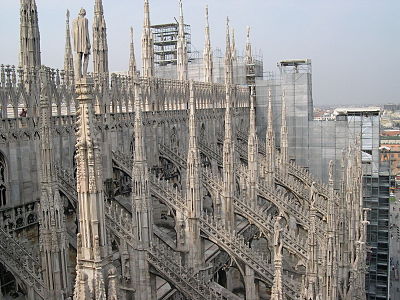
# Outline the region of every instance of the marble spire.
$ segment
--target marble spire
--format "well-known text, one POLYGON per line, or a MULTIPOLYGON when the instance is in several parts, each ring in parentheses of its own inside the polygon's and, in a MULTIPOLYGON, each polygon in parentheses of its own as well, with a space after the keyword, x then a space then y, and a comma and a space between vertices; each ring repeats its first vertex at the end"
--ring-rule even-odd
POLYGON ((233 125, 232 122, 232 111, 231 106, 232 88, 230 85, 226 85, 226 96, 225 119, 225 132, 223 144, 223 192, 222 213, 226 228, 233 231, 234 227, 233 198, 234 192, 234 185, 235 181, 234 176, 234 144, 232 130, 233 125))
POLYGON ((288 156, 288 130, 287 126, 286 109, 286 92, 287 91, 283 90, 282 98, 281 117, 281 123, 280 144, 281 166, 282 169, 283 167, 284 172, 287 172, 287 164, 289 163, 288 156))
POLYGON ((325 260, 326 268, 325 266, 326 272, 323 294, 323 299, 332 300, 337 299, 338 273, 337 256, 338 252, 337 245, 338 241, 337 240, 337 208, 335 203, 334 180, 334 164, 332 160, 329 163, 329 193, 327 209, 327 230, 326 251, 325 260))
POLYGON ((234 178, 234 146, 233 135, 232 112, 232 108, 233 68, 231 50, 229 27, 229 18, 227 18, 226 35, 225 71, 226 98, 225 107, 225 132, 223 146, 223 179, 224 183, 223 190, 222 213, 226 228, 233 231, 234 227, 233 199, 235 179, 234 178))
POLYGON ((188 78, 188 63, 187 44, 185 36, 185 27, 183 13, 183 7, 182 0, 179 0, 180 10, 179 25, 178 23, 179 29, 178 27, 177 49, 177 79, 180 80, 187 80, 188 78))
POLYGON ((132 170, 132 209, 138 213, 134 216, 142 216, 133 223, 137 226, 139 234, 138 240, 142 242, 144 246, 148 247, 152 238, 152 232, 150 224, 152 220, 150 196, 149 192, 148 183, 149 178, 144 140, 144 135, 143 118, 141 98, 142 96, 139 84, 135 84, 135 112, 134 129, 135 141, 134 156, 132 170))
POLYGON ((106 27, 106 23, 105 21, 102 0, 95 0, 94 14, 93 31, 93 69, 95 74, 99 76, 107 76, 109 71, 108 66, 108 49, 106 27))
POLYGON ((67 262, 68 250, 67 232, 66 231, 63 202, 60 196, 58 185, 58 181, 54 163, 53 142, 53 131, 51 119, 51 95, 50 91, 51 87, 49 82, 51 74, 49 69, 43 67, 40 72, 41 78, 40 109, 40 151, 41 155, 40 164, 40 169, 41 173, 40 182, 41 192, 39 214, 39 228, 40 250, 44 279, 49 292, 48 296, 53 299, 59 298, 69 295, 71 291, 67 262))
POLYGON ((128 73, 131 78, 133 78, 137 76, 137 68, 135 55, 134 42, 134 31, 132 26, 130 29, 131 37, 130 46, 130 50, 129 67, 128 73))
POLYGON ((234 28, 231 29, 232 33, 231 48, 232 61, 236 61, 237 57, 236 43, 235 40, 235 32, 234 28))
POLYGON ((20 5, 20 46, 19 65, 24 69, 30 69, 33 67, 38 70, 41 65, 40 37, 38 21, 38 15, 37 6, 35 0, 21 0, 20 5))
POLYGON ((66 17, 66 37, 65 46, 64 65, 65 77, 68 84, 73 84, 74 80, 74 64, 72 50, 71 43, 70 24, 69 22, 70 14, 69 10, 67 10, 66 17))
POLYGON ((105 299, 104 269, 106 266, 106 261, 109 254, 108 249, 107 236, 105 226, 105 221, 103 181, 102 157, 100 149, 100 145, 95 131, 97 130, 94 124, 93 87, 92 78, 82 78, 76 85, 76 91, 78 107, 77 118, 76 145, 77 181, 77 188, 79 211, 79 232, 77 238, 77 273, 74 299, 105 299), (85 293, 89 291, 92 298, 85 298, 85 293), (85 284, 88 286, 81 286, 85 284))
POLYGON ((209 17, 208 10, 208 6, 206 6, 206 17, 205 38, 205 45, 203 57, 204 69, 204 81, 208 83, 212 83, 213 81, 213 56, 212 52, 210 36, 209 17))
POLYGON ((282 235, 282 225, 280 224, 281 216, 278 216, 275 221, 274 226, 274 274, 273 283, 271 291, 271 300, 284 300, 284 295, 283 291, 282 278, 283 269, 282 264, 282 250, 283 246, 282 235))
POLYGON ((150 22, 150 15, 149 0, 144 0, 144 21, 142 37, 142 77, 154 77, 154 58, 153 39, 150 22))
POLYGON ((256 130, 255 102, 255 87, 251 85, 250 106, 249 118, 250 122, 249 127, 248 150, 248 172, 249 176, 248 184, 249 186, 247 191, 248 193, 248 201, 251 207, 255 207, 257 200, 257 193, 256 191, 258 179, 258 167, 257 163, 258 159, 258 140, 256 130))
POLYGON ((135 114, 134 125, 135 145, 132 172, 132 216, 133 230, 137 235, 137 246, 134 252, 134 257, 132 262, 134 265, 135 290, 136 289, 135 299, 142 300, 153 299, 150 276, 150 267, 147 260, 147 251, 151 245, 153 234, 152 228, 153 218, 152 206, 149 188, 149 179, 145 145, 144 140, 144 132, 142 106, 142 96, 140 84, 134 83, 135 97, 135 114))
POLYGON ((226 29, 226 42, 225 61, 225 84, 228 85, 232 85, 233 83, 233 62, 231 48, 230 35, 229 18, 227 18, 226 29))
POLYGON ((302 292, 302 299, 306 300, 310 299, 317 300, 320 295, 319 294, 318 267, 318 249, 316 232, 317 228, 317 212, 316 203, 318 195, 315 187, 315 183, 313 182, 310 189, 310 225, 308 231, 308 246, 305 279, 303 283, 302 292))
POLYGON ((193 81, 190 81, 189 117, 189 141, 187 159, 186 182, 186 198, 189 216, 187 220, 186 231, 187 245, 190 245, 188 256, 188 265, 195 270, 198 271, 201 265, 202 260, 201 257, 201 244, 199 219, 202 212, 200 173, 200 155, 197 143, 196 107, 193 81))
POLYGON ((266 174, 266 182, 271 186, 275 185, 274 184, 275 162, 275 136, 273 128, 273 120, 272 103, 272 99, 271 90, 269 87, 268 94, 268 112, 267 121, 266 144, 266 167, 267 165, 266 174))

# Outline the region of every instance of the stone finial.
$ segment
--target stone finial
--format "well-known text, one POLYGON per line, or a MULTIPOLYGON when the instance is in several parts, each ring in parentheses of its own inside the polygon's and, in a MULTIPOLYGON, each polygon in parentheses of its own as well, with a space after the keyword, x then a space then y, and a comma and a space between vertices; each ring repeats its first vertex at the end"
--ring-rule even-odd
POLYGON ((154 60, 153 39, 151 30, 150 19, 150 13, 149 2, 148 0, 144 0, 144 20, 142 38, 142 77, 154 77, 154 60))
POLYGON ((137 76, 137 70, 135 53, 134 44, 134 32, 133 27, 130 27, 131 42, 130 43, 130 49, 129 68, 129 77, 130 75, 132 79, 133 78, 137 76))
POLYGON ((203 57, 205 73, 204 76, 204 81, 208 83, 212 83, 213 79, 213 59, 211 45, 210 34, 209 21, 209 17, 208 6, 206 6, 205 15, 206 20, 205 33, 205 45, 203 57))
POLYGON ((226 42, 225 61, 225 85, 229 85, 233 84, 233 67, 232 52, 230 38, 230 34, 229 17, 227 17, 226 24, 226 42))
POLYGON ((187 80, 188 78, 188 63, 187 48, 187 44, 185 34, 183 11, 182 0, 179 0, 180 10, 179 26, 178 30, 177 47, 177 72, 178 80, 187 80))

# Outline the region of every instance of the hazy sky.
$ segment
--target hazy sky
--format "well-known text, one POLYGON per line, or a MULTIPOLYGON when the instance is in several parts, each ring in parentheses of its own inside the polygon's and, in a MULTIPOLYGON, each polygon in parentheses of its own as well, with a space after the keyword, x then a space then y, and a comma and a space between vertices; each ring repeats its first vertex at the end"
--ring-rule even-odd
MULTIPOLYGON (((253 49, 264 56, 264 71, 277 71, 276 63, 282 59, 303 58, 312 58, 313 74, 313 96, 315 104, 380 104, 389 102, 400 103, 400 0, 184 0, 185 23, 192 25, 192 40, 193 48, 202 51, 204 43, 204 6, 209 4, 212 46, 224 49, 226 16, 230 16, 231 24, 235 29, 237 49, 242 53, 245 42, 246 25, 252 26, 252 35, 253 49)), ((108 31, 108 38, 110 70, 119 71, 128 69, 129 47, 129 27, 133 26, 136 32, 136 56, 140 59, 140 38, 143 19, 143 0, 103 0, 108 31)), ((92 23, 94 0, 36 0, 38 6, 41 37, 42 63, 48 66, 62 68, 63 64, 65 37, 65 15, 67 8, 71 10, 71 19, 76 17, 80 7, 86 8, 90 24, 92 23)), ((1 0, 0 21, 0 64, 17 64, 19 44, 19 0, 1 0)), ((178 0, 150 0, 151 12, 151 20, 153 24, 172 22, 179 13, 178 0)))

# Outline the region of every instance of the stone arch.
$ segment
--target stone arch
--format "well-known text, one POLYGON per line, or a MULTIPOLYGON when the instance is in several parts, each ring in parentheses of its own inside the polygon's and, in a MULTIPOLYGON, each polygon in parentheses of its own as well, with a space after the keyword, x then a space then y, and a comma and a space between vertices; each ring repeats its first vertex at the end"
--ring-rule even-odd
POLYGON ((13 272, 1 263, 0 264, 0 280, 3 284, 1 285, 0 297, 3 296, 12 299, 16 298, 20 299, 21 296, 23 300, 25 295, 26 297, 27 295, 27 290, 23 283, 14 272, 13 272))
POLYGON ((129 147, 130 154, 132 158, 133 159, 134 159, 135 147, 135 136, 133 133, 132 136, 130 143, 130 149, 129 147))

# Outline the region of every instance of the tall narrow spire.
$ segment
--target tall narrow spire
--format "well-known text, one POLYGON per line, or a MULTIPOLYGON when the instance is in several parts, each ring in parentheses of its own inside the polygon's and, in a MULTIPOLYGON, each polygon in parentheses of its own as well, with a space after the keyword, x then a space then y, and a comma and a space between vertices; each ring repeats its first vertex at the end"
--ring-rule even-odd
POLYGON ((228 230, 233 230, 234 228, 233 198, 234 194, 234 186, 235 182, 234 175, 234 144, 232 130, 232 116, 231 105, 232 89, 231 85, 227 84, 226 87, 226 98, 225 121, 225 133, 223 145, 223 182, 224 180, 223 194, 222 213, 226 226, 228 230))
POLYGON ((286 172, 287 171, 288 155, 288 132, 286 114, 286 93, 284 89, 283 91, 282 98, 281 119, 281 127, 280 146, 281 164, 281 168, 286 172))
MULTIPOLYGON (((76 85, 76 92, 78 105, 77 120, 77 130, 76 134, 77 138, 76 146, 77 178, 77 187, 79 210, 79 231, 77 251, 77 280, 83 276, 88 278, 89 289, 92 295, 105 295, 105 289, 104 282, 99 273, 106 265, 105 259, 108 255, 108 246, 105 225, 104 197, 103 184, 103 176, 102 159, 99 142, 95 131, 97 130, 94 124, 94 117, 95 113, 93 105, 93 84, 91 78, 82 78, 76 85)), ((81 293, 82 289, 75 289, 75 299, 86 299, 81 293)))
POLYGON ((133 27, 131 27, 130 30, 131 34, 130 51, 129 66, 129 70, 128 72, 129 76, 133 78, 137 76, 137 68, 135 55, 134 42, 134 34, 133 27))
POLYGON ((231 29, 232 33, 231 48, 231 50, 232 60, 235 61, 237 57, 235 39, 235 32, 234 28, 231 29))
POLYGON ((19 62, 20 66, 26 69, 30 69, 33 67, 37 69, 41 67, 40 35, 38 21, 38 13, 36 4, 34 0, 21 0, 20 5, 20 53, 19 62))
POLYGON ((250 122, 249 127, 248 150, 248 168, 249 178, 248 185, 249 183, 248 192, 248 200, 250 205, 254 208, 257 201, 257 195, 256 191, 258 179, 258 167, 257 163, 258 159, 258 140, 256 132, 255 104, 255 88, 254 86, 251 87, 250 104, 250 117, 249 115, 250 122))
POLYGON ((108 64, 108 49, 106 27, 106 23, 105 21, 102 0, 95 0, 94 14, 93 31, 93 53, 94 73, 99 76, 105 76, 109 73, 108 64))
POLYGON ((230 34, 229 19, 227 16, 226 33, 226 43, 225 62, 225 84, 229 85, 233 84, 233 66, 232 55, 231 51, 230 34))
POLYGON ((320 296, 318 277, 318 254, 316 232, 317 210, 315 205, 317 197, 316 189, 313 182, 310 189, 310 224, 308 232, 308 255, 307 259, 305 281, 303 284, 302 299, 320 299, 321 295, 320 296))
POLYGON ((149 299, 151 292, 149 265, 146 259, 146 255, 151 243, 153 234, 152 229, 153 219, 152 206, 149 188, 149 179, 144 139, 144 134, 142 110, 141 91, 139 83, 135 83, 135 119, 134 124, 135 146, 134 157, 132 169, 132 220, 135 234, 137 234, 138 246, 135 252, 136 254, 135 263, 138 264, 136 268, 141 271, 135 273, 137 283, 136 288, 137 300, 144 300, 149 299))
POLYGON ((150 13, 149 2, 148 0, 144 0, 144 21, 142 37, 142 77, 154 77, 154 58, 153 39, 150 22, 150 13))
POLYGON ((65 223, 63 202, 60 197, 56 172, 54 163, 52 121, 51 123, 50 92, 49 79, 50 75, 48 69, 42 68, 41 71, 40 128, 41 134, 40 144, 41 162, 40 168, 41 172, 41 178, 40 183, 41 191, 39 215, 39 224, 40 250, 44 277, 49 293, 49 297, 53 299, 61 298, 70 294, 70 288, 68 278, 67 262, 68 248, 67 235, 65 223))
POLYGON ((204 81, 208 83, 212 83, 213 81, 213 58, 211 46, 210 33, 209 21, 208 6, 206 6, 206 17, 205 38, 205 45, 203 57, 204 69, 204 81))
POLYGON ((267 166, 266 173, 266 181, 270 186, 274 185, 275 160, 275 136, 273 128, 273 120, 272 103, 272 99, 271 90, 269 87, 268 94, 268 108, 267 127, 268 125, 266 136, 266 153, 267 151, 266 158, 266 168, 267 166))
POLYGON ((333 161, 329 161, 329 193, 327 209, 327 230, 326 253, 326 272, 323 295, 323 299, 332 300, 337 299, 338 274, 337 255, 338 251, 337 246, 337 212, 337 208, 335 204, 334 183, 334 166, 333 161))
POLYGON ((187 48, 187 44, 185 36, 185 27, 183 13, 183 7, 182 0, 179 0, 180 10, 179 26, 178 30, 177 49, 177 74, 178 80, 187 80, 188 78, 188 61, 187 48))
POLYGON ((66 17, 66 34, 65 49, 64 64, 64 68, 66 80, 68 84, 73 84, 74 80, 74 66, 72 50, 71 45, 70 26, 69 23, 70 14, 69 10, 67 10, 66 17))
POLYGON ((186 181, 186 192, 187 206, 189 210, 189 217, 187 221, 186 231, 187 245, 190 245, 188 256, 188 265, 197 272, 199 269, 202 261, 201 256, 201 245, 199 220, 202 211, 201 198, 201 194, 200 190, 201 186, 200 181, 200 155, 197 143, 197 128, 195 110, 196 112, 195 103, 194 86, 193 81, 190 81, 189 117, 189 140, 187 160, 186 181))

